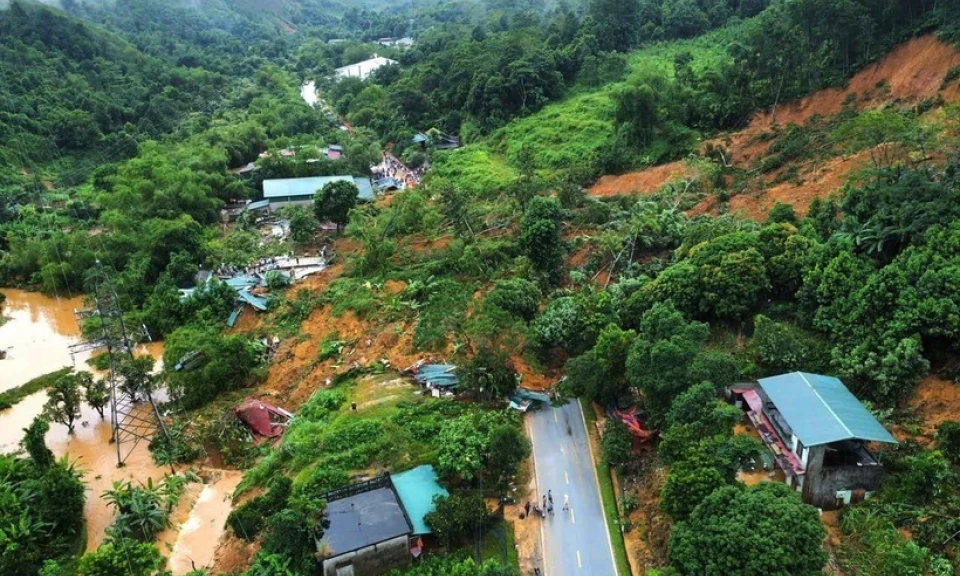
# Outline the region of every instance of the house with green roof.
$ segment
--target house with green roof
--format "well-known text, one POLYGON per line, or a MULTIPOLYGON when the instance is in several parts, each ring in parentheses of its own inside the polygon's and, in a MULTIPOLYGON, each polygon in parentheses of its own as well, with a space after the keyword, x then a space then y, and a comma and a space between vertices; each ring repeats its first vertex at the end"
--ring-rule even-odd
POLYGON ((731 391, 735 402, 744 409, 763 441, 771 451, 778 466, 783 470, 787 483, 801 493, 804 501, 825 510, 837 509, 846 504, 863 500, 880 487, 883 471, 882 465, 868 447, 873 443, 897 443, 893 437, 839 379, 829 376, 799 372, 758 379, 758 386, 734 387, 731 391))

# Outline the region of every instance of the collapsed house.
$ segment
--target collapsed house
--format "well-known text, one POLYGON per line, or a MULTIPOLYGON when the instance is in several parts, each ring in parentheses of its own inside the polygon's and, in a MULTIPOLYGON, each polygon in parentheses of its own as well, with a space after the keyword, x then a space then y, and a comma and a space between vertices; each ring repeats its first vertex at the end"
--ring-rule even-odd
POLYGON ((262 401, 251 398, 247 398, 240 404, 233 409, 236 417, 249 427, 256 443, 260 443, 263 439, 269 439, 280 438, 294 418, 293 414, 283 409, 262 401))
POLYGON ((433 466, 425 465, 397 474, 387 474, 356 484, 331 491, 319 497, 327 502, 326 517, 329 525, 316 543, 318 554, 322 559, 322 573, 326 576, 372 576, 408 565, 423 552, 422 537, 431 534, 424 517, 435 509, 434 499, 438 496, 447 496, 448 492, 438 483, 433 466))
POLYGON ((799 372, 759 379, 759 386, 745 385, 732 388, 730 393, 735 404, 744 409, 765 444, 773 454, 777 466, 783 470, 787 484, 801 493, 803 501, 825 510, 831 510, 867 499, 880 485, 883 473, 882 465, 866 445, 871 442, 894 444, 896 440, 846 387, 840 380, 835 377, 799 372))
POLYGON ((621 421, 625 426, 629 434, 634 438, 636 442, 643 443, 647 442, 657 437, 659 431, 646 429, 638 414, 636 405, 626 409, 620 409, 614 406, 610 406, 607 410, 608 417, 621 421))
POLYGON ((423 364, 419 362, 407 370, 413 374, 414 380, 426 391, 438 398, 442 394, 452 394, 459 385, 459 379, 456 372, 457 366, 446 364, 423 364))

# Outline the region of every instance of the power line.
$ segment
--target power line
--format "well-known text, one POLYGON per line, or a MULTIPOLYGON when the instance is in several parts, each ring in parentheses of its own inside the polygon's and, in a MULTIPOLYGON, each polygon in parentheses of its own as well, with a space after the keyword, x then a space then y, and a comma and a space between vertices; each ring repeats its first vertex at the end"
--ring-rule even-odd
POLYGON ((80 325, 90 318, 99 321, 99 335, 95 337, 84 336, 84 341, 71 347, 71 354, 104 348, 108 361, 108 373, 105 379, 110 386, 111 410, 113 428, 112 441, 116 444, 118 466, 122 466, 141 440, 149 441, 159 432, 170 441, 169 435, 150 390, 131 389, 120 369, 120 363, 134 360, 133 351, 137 342, 150 339, 145 327, 133 334, 128 330, 123 314, 123 309, 116 291, 102 263, 98 259, 94 268, 94 291, 90 294, 94 304, 92 308, 75 312, 80 325), (144 394, 149 408, 142 402, 140 394, 144 394))

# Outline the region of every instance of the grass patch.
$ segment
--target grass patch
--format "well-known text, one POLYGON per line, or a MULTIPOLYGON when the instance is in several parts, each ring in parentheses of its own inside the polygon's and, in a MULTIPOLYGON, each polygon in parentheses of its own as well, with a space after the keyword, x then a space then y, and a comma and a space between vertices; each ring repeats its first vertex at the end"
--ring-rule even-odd
POLYGON ((519 561, 516 546, 513 525, 505 520, 499 520, 485 529, 481 546, 481 553, 482 561, 494 560, 505 566, 509 566, 519 569, 519 561))
MULTIPOLYGON (((595 454, 596 460, 596 470, 598 474, 601 498, 613 548, 614 558, 620 576, 627 576, 632 573, 630 568, 623 536, 620 528, 621 524, 619 510, 609 467, 603 461, 599 454, 595 454)), ((597 417, 589 401, 582 398, 578 400, 587 423, 587 432, 591 437, 595 437, 597 417)))
POLYGON ((437 153, 429 173, 429 182, 448 182, 476 195, 480 195, 492 191, 505 189, 517 176, 516 171, 508 165, 504 156, 493 153, 485 143, 478 143, 451 152, 437 153))
POLYGON ((0 410, 5 410, 10 408, 18 403, 24 398, 49 387, 60 378, 72 372, 72 368, 68 367, 36 378, 22 385, 0 393, 0 410))
POLYGON ((436 437, 443 422, 456 417, 466 409, 459 404, 418 395, 414 386, 393 374, 381 374, 362 377, 316 393, 299 410, 281 445, 246 474, 238 493, 256 486, 265 486, 270 479, 281 473, 294 477, 294 486, 307 482, 321 470, 340 470, 348 476, 402 471, 422 464, 434 464, 437 456, 436 437))

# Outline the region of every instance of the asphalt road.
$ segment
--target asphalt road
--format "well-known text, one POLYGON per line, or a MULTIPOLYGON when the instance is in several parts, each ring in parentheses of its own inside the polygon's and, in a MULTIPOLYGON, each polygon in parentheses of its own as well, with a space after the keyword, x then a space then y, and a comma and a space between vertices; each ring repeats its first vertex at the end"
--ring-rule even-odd
POLYGON ((554 501, 554 513, 541 520, 544 552, 542 570, 544 576, 617 576, 614 558, 601 503, 598 482, 588 441, 583 416, 578 402, 571 402, 562 407, 541 409, 530 415, 529 423, 535 462, 537 484, 540 498, 551 490, 554 501), (565 495, 569 496, 571 510, 562 510, 565 495))

